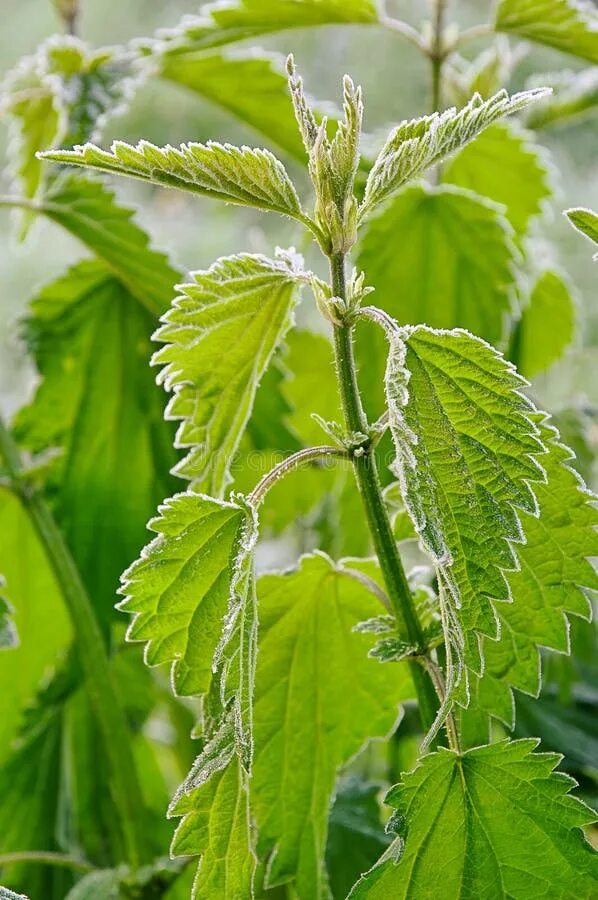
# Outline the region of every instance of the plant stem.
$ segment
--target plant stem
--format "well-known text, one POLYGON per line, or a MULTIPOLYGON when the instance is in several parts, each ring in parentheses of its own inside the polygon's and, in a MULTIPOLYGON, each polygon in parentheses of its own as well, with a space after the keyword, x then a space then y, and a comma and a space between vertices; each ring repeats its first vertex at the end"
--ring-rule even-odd
MULTIPOLYGON (((418 646, 422 646, 422 632, 407 579, 392 531, 388 515, 382 497, 375 456, 371 444, 362 448, 362 454, 354 453, 352 459, 356 478, 374 545, 390 602, 400 628, 410 642, 418 646)), ((358 385, 352 343, 352 325, 342 324, 334 328, 335 357, 340 396, 347 429, 352 432, 368 433, 369 428, 358 385)), ((417 695, 422 726, 426 732, 435 719, 437 708, 437 698, 428 674, 416 663, 410 663, 410 669, 417 695)), ((345 259, 344 254, 337 254, 330 257, 331 278, 333 295, 346 300, 345 259)))
POLYGON ((300 450, 286 458, 277 465, 262 478, 248 497, 250 503, 257 505, 261 502, 268 491, 282 477, 306 463, 330 457, 343 458, 348 459, 348 453, 339 447, 329 446, 318 446, 300 450))
POLYGON ((18 448, 4 423, 0 417, 0 457, 4 462, 13 489, 25 505, 62 592, 73 626, 81 666, 86 678, 86 686, 103 741, 113 780, 114 803, 119 813, 128 862, 134 867, 139 863, 143 841, 141 824, 143 801, 125 718, 114 682, 104 641, 91 602, 63 537, 50 511, 39 493, 26 482, 18 448))
POLYGON ((433 31, 433 39, 430 58, 432 67, 432 112, 437 111, 441 111, 441 107, 443 102, 442 91, 442 69, 445 58, 444 37, 444 22, 446 7, 446 0, 434 0, 433 31))
POLYGON ((23 862, 67 868, 86 873, 94 871, 95 867, 90 863, 77 857, 65 854, 48 851, 21 851, 0 855, 0 867, 18 864, 23 862))

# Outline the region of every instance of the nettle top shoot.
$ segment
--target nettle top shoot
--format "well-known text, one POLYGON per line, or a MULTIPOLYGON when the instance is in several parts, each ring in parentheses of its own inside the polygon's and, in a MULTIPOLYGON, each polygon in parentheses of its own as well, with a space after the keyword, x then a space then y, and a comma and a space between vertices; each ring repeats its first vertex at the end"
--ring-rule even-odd
MULTIPOLYGON (((422 726, 421 763, 389 793, 391 843, 376 865, 355 884, 351 898, 528 897, 531 883, 546 897, 596 897, 597 862, 579 829, 593 819, 591 811, 568 793, 573 781, 553 771, 559 756, 535 752, 536 740, 488 742, 488 717, 513 725, 512 687, 538 693, 540 646, 567 649, 567 613, 587 618, 591 612, 583 588, 598 588, 598 577, 586 557, 598 554, 598 512, 572 468, 557 431, 525 395, 526 382, 495 347, 463 329, 444 330, 397 320, 363 300, 370 292, 367 269, 347 275, 347 259, 368 216, 501 118, 525 109, 549 93, 541 87, 509 96, 506 91, 397 125, 373 162, 361 156, 362 93, 346 75, 343 84, 343 117, 335 126, 312 109, 290 56, 287 65, 291 96, 315 194, 314 210, 306 210, 284 166, 270 151, 210 142, 159 148, 144 140, 133 146, 116 140, 108 152, 90 144, 39 154, 45 160, 129 176, 292 217, 308 229, 330 263, 329 283, 304 270, 297 254, 279 251, 275 257, 247 254, 222 258, 183 285, 154 337, 162 344, 152 361, 171 397, 165 416, 180 422, 175 445, 186 451, 174 471, 189 482, 187 490, 165 501, 149 526, 158 534, 123 576, 121 609, 132 615, 127 638, 144 642, 147 665, 170 664, 176 694, 202 697, 201 752, 171 803, 170 815, 181 817, 171 853, 202 857, 194 889, 197 897, 248 897, 290 881, 301 898, 328 896, 324 861, 329 809, 338 770, 373 738, 392 731, 400 701, 416 699, 422 726), (265 475, 246 496, 231 490, 231 466, 252 412, 258 386, 293 324, 293 310, 305 285, 332 329, 342 422, 319 420, 327 443, 298 450, 265 475), (258 507, 288 472, 322 458, 350 461, 376 558, 334 560, 320 552, 307 554, 291 572, 255 577, 253 554, 259 531, 258 507), (367 321, 387 338, 384 413, 370 422, 354 356, 354 336, 358 323, 367 321), (406 573, 379 477, 377 451, 387 430, 394 444, 394 489, 411 536, 417 536, 429 566, 406 573)), ((368 258, 383 254, 371 233, 368 237, 368 258)))

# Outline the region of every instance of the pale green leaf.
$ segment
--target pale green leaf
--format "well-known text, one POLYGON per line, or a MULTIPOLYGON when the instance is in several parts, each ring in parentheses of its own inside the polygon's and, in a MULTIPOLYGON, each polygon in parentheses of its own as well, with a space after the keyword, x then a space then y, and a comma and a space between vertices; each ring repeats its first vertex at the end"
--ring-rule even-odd
POLYGON ((287 254, 276 260, 248 254, 219 259, 208 271, 194 273, 194 282, 183 286, 171 309, 162 319, 164 323, 154 336, 166 345, 154 354, 153 363, 164 366, 158 379, 175 392, 167 408, 167 418, 182 420, 177 433, 177 446, 192 449, 173 471, 191 480, 194 488, 221 497, 230 479, 229 468, 250 415, 257 387, 275 351, 291 324, 299 274, 295 268, 296 259, 287 254))
MULTIPOLYGON (((505 321, 511 310, 515 283, 514 265, 517 259, 512 229, 500 212, 491 202, 454 187, 429 188, 417 186, 405 190, 379 215, 370 221, 361 242, 357 263, 367 274, 368 282, 375 287, 374 302, 402 324, 425 323, 433 327, 444 328, 462 327, 492 343, 499 343, 503 334, 505 321)), ((364 327, 357 343, 357 353, 360 364, 360 382, 368 398, 381 398, 386 347, 382 334, 368 326, 364 327)))
POLYGON ((466 106, 458 111, 454 108, 417 119, 403 122, 393 130, 369 173, 360 215, 367 214, 377 205, 390 197, 409 181, 420 176, 430 167, 453 153, 471 141, 483 130, 502 117, 522 110, 545 95, 546 90, 540 88, 518 93, 510 97, 504 89, 485 101, 476 93, 466 106))
POLYGON ((540 43, 588 60, 593 63, 598 63, 598 12, 593 4, 584 0, 500 0, 496 12, 495 26, 497 30, 540 43))
POLYGON ((504 572, 515 568, 518 562, 512 544, 524 541, 517 511, 537 514, 537 504, 530 483, 543 480, 543 472, 534 456, 545 452, 532 419, 533 405, 519 392, 524 381, 493 347, 461 330, 442 332, 421 326, 408 330, 391 332, 386 384, 391 429, 397 452, 396 468, 404 501, 423 545, 435 562, 441 588, 440 597, 448 658, 447 690, 459 689, 456 695, 461 704, 467 705, 468 669, 480 675, 483 667, 479 635, 498 637, 498 624, 494 601, 510 599, 504 572))
POLYGON ((598 106, 598 68, 592 67, 577 71, 568 70, 536 76, 533 80, 549 86, 553 89, 553 94, 528 111, 526 118, 526 126, 536 129, 541 129, 564 125, 579 121, 592 114, 598 106))
POLYGON ((429 900, 441 897, 445 900, 528 900, 532 898, 572 898, 590 900, 598 893, 598 857, 585 839, 581 828, 596 820, 593 812, 569 792, 576 782, 568 776, 553 770, 561 758, 555 754, 533 753, 538 741, 529 739, 478 747, 460 755, 446 749, 425 757, 419 766, 390 791, 386 801, 397 810, 395 822, 401 834, 375 867, 359 881, 349 896, 354 900, 429 900))
POLYGON ((297 127, 289 96, 287 78, 281 57, 261 51, 259 55, 238 52, 218 53, 192 52, 169 54, 160 58, 159 63, 162 77, 193 92, 224 109, 294 157, 304 161, 304 149, 297 127))
POLYGON ((168 145, 162 149, 144 140, 134 146, 115 140, 110 151, 103 150, 90 143, 68 150, 52 151, 42 154, 42 158, 86 167, 105 172, 120 174, 238 204, 252 206, 301 218, 301 210, 297 194, 281 162, 268 151, 211 142, 204 144, 190 142, 177 149, 168 145))
POLYGON ((67 894, 65 900, 120 900, 123 896, 121 889, 121 878, 117 870, 108 869, 95 871, 83 877, 67 894))
POLYGON ((73 175, 57 180, 40 205, 40 212, 70 232, 96 256, 100 258, 138 301, 157 317, 167 309, 173 294, 174 286, 180 279, 180 272, 171 265, 166 256, 150 247, 147 234, 133 220, 133 211, 115 202, 114 194, 101 182, 73 175))
POLYGON ((12 121, 11 168, 18 177, 25 197, 35 197, 43 185, 43 166, 34 154, 40 150, 98 139, 109 117, 121 113, 140 76, 132 65, 132 58, 115 49, 93 51, 83 42, 72 36, 54 36, 39 47, 35 55, 24 58, 6 78, 0 90, 3 96, 1 108, 12 121))
POLYGON ((176 693, 184 696, 204 694, 211 685, 214 658, 222 638, 225 615, 243 601, 234 594, 238 585, 245 587, 245 579, 239 576, 239 559, 248 540, 248 530, 254 528, 245 508, 237 503, 219 501, 206 496, 189 492, 176 495, 159 508, 160 515, 150 522, 149 527, 159 535, 144 548, 139 559, 123 574, 121 592, 125 598, 118 606, 134 616, 127 631, 128 640, 145 642, 145 660, 148 665, 170 664, 172 684, 176 693))
MULTIPOLYGON (((573 226, 594 244, 598 244, 598 214, 593 211, 586 208, 572 208, 565 211, 565 214, 573 226)), ((598 258, 598 252, 593 258, 598 258)))
POLYGON ((19 412, 14 428, 21 445, 38 454, 53 448, 59 451, 48 476, 55 514, 78 566, 86 580, 98 614, 103 620, 111 616, 120 572, 138 553, 145 537, 144 525, 160 500, 172 490, 173 482, 168 473, 176 458, 171 448, 172 428, 163 421, 163 394, 156 385, 149 366, 152 351, 150 339, 156 320, 109 268, 99 261, 83 261, 45 288, 31 303, 25 332, 42 380, 31 403, 19 412))
POLYGON ((195 787, 184 784, 170 807, 169 816, 183 816, 172 841, 171 852, 173 856, 201 856, 192 892, 193 900, 208 898, 233 898, 247 900, 253 896, 253 882, 256 860, 253 850, 248 795, 243 769, 237 758, 233 757, 225 767, 217 771, 206 781, 195 787))
POLYGON ((534 285, 529 300, 516 327, 515 340, 515 351, 518 370, 526 377, 530 378, 547 369, 560 358, 573 339, 576 318, 575 309, 569 286, 560 275, 548 269, 538 279, 534 285))
POLYGON ((541 436, 550 452, 540 458, 547 475, 547 483, 534 486, 540 509, 539 518, 524 512, 521 517, 526 543, 518 549, 519 570, 506 574, 513 602, 497 605, 501 639, 497 642, 485 640, 483 650, 485 661, 484 677, 475 685, 475 707, 500 718, 511 728, 514 714, 510 685, 537 697, 541 685, 540 646, 566 653, 570 652, 567 613, 587 618, 591 616, 591 608, 583 588, 598 590, 598 575, 588 558, 598 556, 598 512, 595 495, 588 492, 576 473, 570 467, 571 451, 558 442, 558 434, 549 424, 541 424, 541 436))
POLYGON ((443 181, 468 189, 505 206, 505 215, 518 235, 524 235, 529 229, 531 221, 541 213, 543 201, 550 197, 552 192, 544 151, 534 142, 532 136, 509 124, 497 123, 489 128, 451 160, 443 173, 443 181), (509 171, 509 177, 505 179, 504 172, 509 171))
POLYGON ((7 888, 0 885, 0 900, 30 900, 26 896, 22 894, 18 894, 12 891, 7 888))
POLYGON ((367 657, 371 637, 353 631, 354 624, 379 612, 380 602, 359 583, 340 569, 324 554, 303 557, 298 569, 282 575, 264 575, 258 582, 260 613, 260 635, 254 711, 255 758, 251 786, 251 803, 259 828, 259 855, 268 858, 267 884, 271 886, 293 880, 295 895, 303 900, 318 900, 329 895, 324 865, 329 807, 338 768, 352 758, 370 738, 388 735, 397 719, 399 702, 413 695, 408 670, 399 664, 385 666, 367 657))
POLYGON ((12 606, 6 598, 4 594, 5 588, 5 580, 0 576, 0 650, 17 647, 19 643, 19 639, 15 624, 13 615, 14 611, 12 606))

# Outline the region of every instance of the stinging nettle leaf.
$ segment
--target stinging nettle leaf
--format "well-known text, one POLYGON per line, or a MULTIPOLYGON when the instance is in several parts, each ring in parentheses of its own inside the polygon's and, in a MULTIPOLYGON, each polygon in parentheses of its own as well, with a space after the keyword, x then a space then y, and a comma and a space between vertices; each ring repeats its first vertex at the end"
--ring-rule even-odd
POLYGON ((371 738, 387 736, 398 719, 398 704, 412 696, 412 687, 406 664, 382 665, 367 656, 372 636, 354 632, 354 624, 379 612, 381 604, 366 588, 321 553, 303 557, 297 569, 283 574, 268 574, 259 579, 260 643, 257 666, 254 717, 255 755, 251 786, 251 803, 259 827, 258 854, 267 861, 266 887, 293 881, 295 895, 303 900, 316 900, 329 896, 324 864, 329 808, 338 768, 352 758, 371 738))
POLYGON ((106 172, 130 176, 154 183, 178 188, 229 202, 278 212, 301 219, 302 213, 296 192, 282 164, 270 151, 210 142, 203 144, 191 142, 176 148, 168 146, 160 148, 146 141, 140 141, 135 147, 120 141, 114 141, 110 152, 89 143, 70 150, 52 151, 40 154, 41 158, 90 168, 106 172))
POLYGON ((463 706, 468 704, 468 669, 480 675, 484 668, 480 647, 481 636, 498 637, 498 622, 494 601, 511 599, 504 573, 517 567, 517 558, 512 544, 524 541, 517 510, 537 515, 537 503, 530 484, 544 480, 544 472, 535 457, 546 452, 531 417, 536 410, 519 391, 525 382, 494 348, 464 331, 436 331, 420 326, 391 333, 386 385, 391 430, 397 453, 395 466, 405 504, 425 549, 433 558, 439 578, 443 627, 448 656, 447 689, 463 706))
POLYGON ((369 173, 360 215, 368 214, 375 206, 387 199, 409 181, 421 175, 429 168, 468 143, 499 118, 523 110, 549 92, 545 89, 538 88, 514 94, 511 98, 504 89, 485 101, 476 93, 464 108, 458 111, 454 108, 417 119, 403 122, 393 130, 369 173))
POLYGON ((5 580, 0 576, 0 650, 17 647, 19 643, 18 635, 13 618, 13 608, 7 599, 4 594, 5 586, 5 580))
POLYGON ((441 896, 445 900, 476 900, 482 898, 525 900, 532 897, 574 897, 580 900, 592 900, 598 889, 598 856, 584 837, 582 829, 597 819, 591 809, 568 792, 577 784, 568 775, 553 771, 561 757, 551 753, 532 753, 539 741, 527 739, 478 747, 461 755, 444 749, 427 756, 388 793, 387 801, 403 819, 403 834, 352 890, 350 900, 427 900, 441 896))
POLYGON ((592 114, 598 105, 598 68, 592 67, 579 71, 566 70, 561 72, 553 72, 538 76, 532 80, 552 87, 552 95, 528 111, 525 122, 528 127, 536 129, 544 129, 580 121, 592 114))
POLYGON ((193 488, 221 497, 230 479, 230 465, 250 415, 257 387, 275 351, 292 323, 292 312, 297 296, 296 284, 301 278, 297 257, 285 253, 274 261, 262 256, 247 254, 220 259, 207 271, 194 273, 195 283, 180 286, 180 293, 154 337, 166 345, 153 356, 153 364, 164 366, 158 378, 174 394, 165 412, 168 418, 182 421, 177 433, 176 446, 192 449, 173 471, 180 476, 191 480, 193 488))
MULTIPOLYGON (((572 208, 565 211, 565 214, 574 228, 583 234, 589 240, 595 244, 598 244, 598 214, 590 209, 584 208, 572 208)), ((596 253, 593 258, 598 260, 598 253, 596 253)))
POLYGON ((495 26, 496 30, 537 42, 588 60, 598 65, 598 15, 595 5, 585 0, 500 0, 496 11, 495 26))
POLYGON ((575 329, 576 311, 569 284, 556 272, 548 270, 542 273, 534 285, 529 300, 515 329, 514 337, 511 342, 513 349, 512 357, 516 362, 518 370, 525 378, 530 378, 547 369, 560 358, 573 339, 575 329))

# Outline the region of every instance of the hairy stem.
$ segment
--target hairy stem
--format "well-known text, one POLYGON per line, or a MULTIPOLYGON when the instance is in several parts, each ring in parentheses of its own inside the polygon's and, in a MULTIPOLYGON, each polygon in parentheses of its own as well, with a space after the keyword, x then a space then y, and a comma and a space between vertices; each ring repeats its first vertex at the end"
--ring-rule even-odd
POLYGON ((25 479, 19 452, 9 431, 0 418, 0 458, 4 463, 12 488, 26 507, 63 595, 74 629, 81 666, 86 678, 86 687, 103 741, 112 776, 114 802, 119 814, 128 862, 135 866, 141 860, 143 800, 130 743, 125 717, 114 682, 104 641, 89 597, 64 539, 49 509, 40 495, 25 479))
POLYGON ((437 111, 441 111, 441 106, 443 101, 442 90, 442 69, 445 58, 444 37, 444 23, 446 8, 446 0, 434 0, 433 25, 433 35, 431 51, 432 81, 432 112, 437 111))
MULTIPOLYGON (((352 456, 355 474, 372 538, 391 605, 401 631, 413 645, 422 646, 422 632, 407 579, 392 531, 388 515, 383 501, 375 457, 371 444, 352 456)), ((334 327, 335 356, 339 388, 346 427, 349 431, 367 433, 369 428, 358 385, 352 343, 352 326, 344 324, 334 327)), ((437 708, 437 698, 428 674, 416 663, 410 663, 410 669, 417 695, 422 726, 427 730, 435 719, 437 708)), ((333 295, 346 300, 345 258, 342 253, 330 257, 330 264, 333 295)))
POLYGON ((348 453, 340 448, 332 446, 318 446, 301 450, 289 456, 271 470, 261 479, 248 497, 250 503, 257 505, 261 502, 268 491, 281 478, 305 464, 331 457, 342 458, 348 458, 348 453))
POLYGON ((0 867, 23 863, 28 863, 67 868, 84 873, 94 872, 95 868, 91 863, 71 855, 48 851, 20 851, 6 854, 0 854, 0 867))

